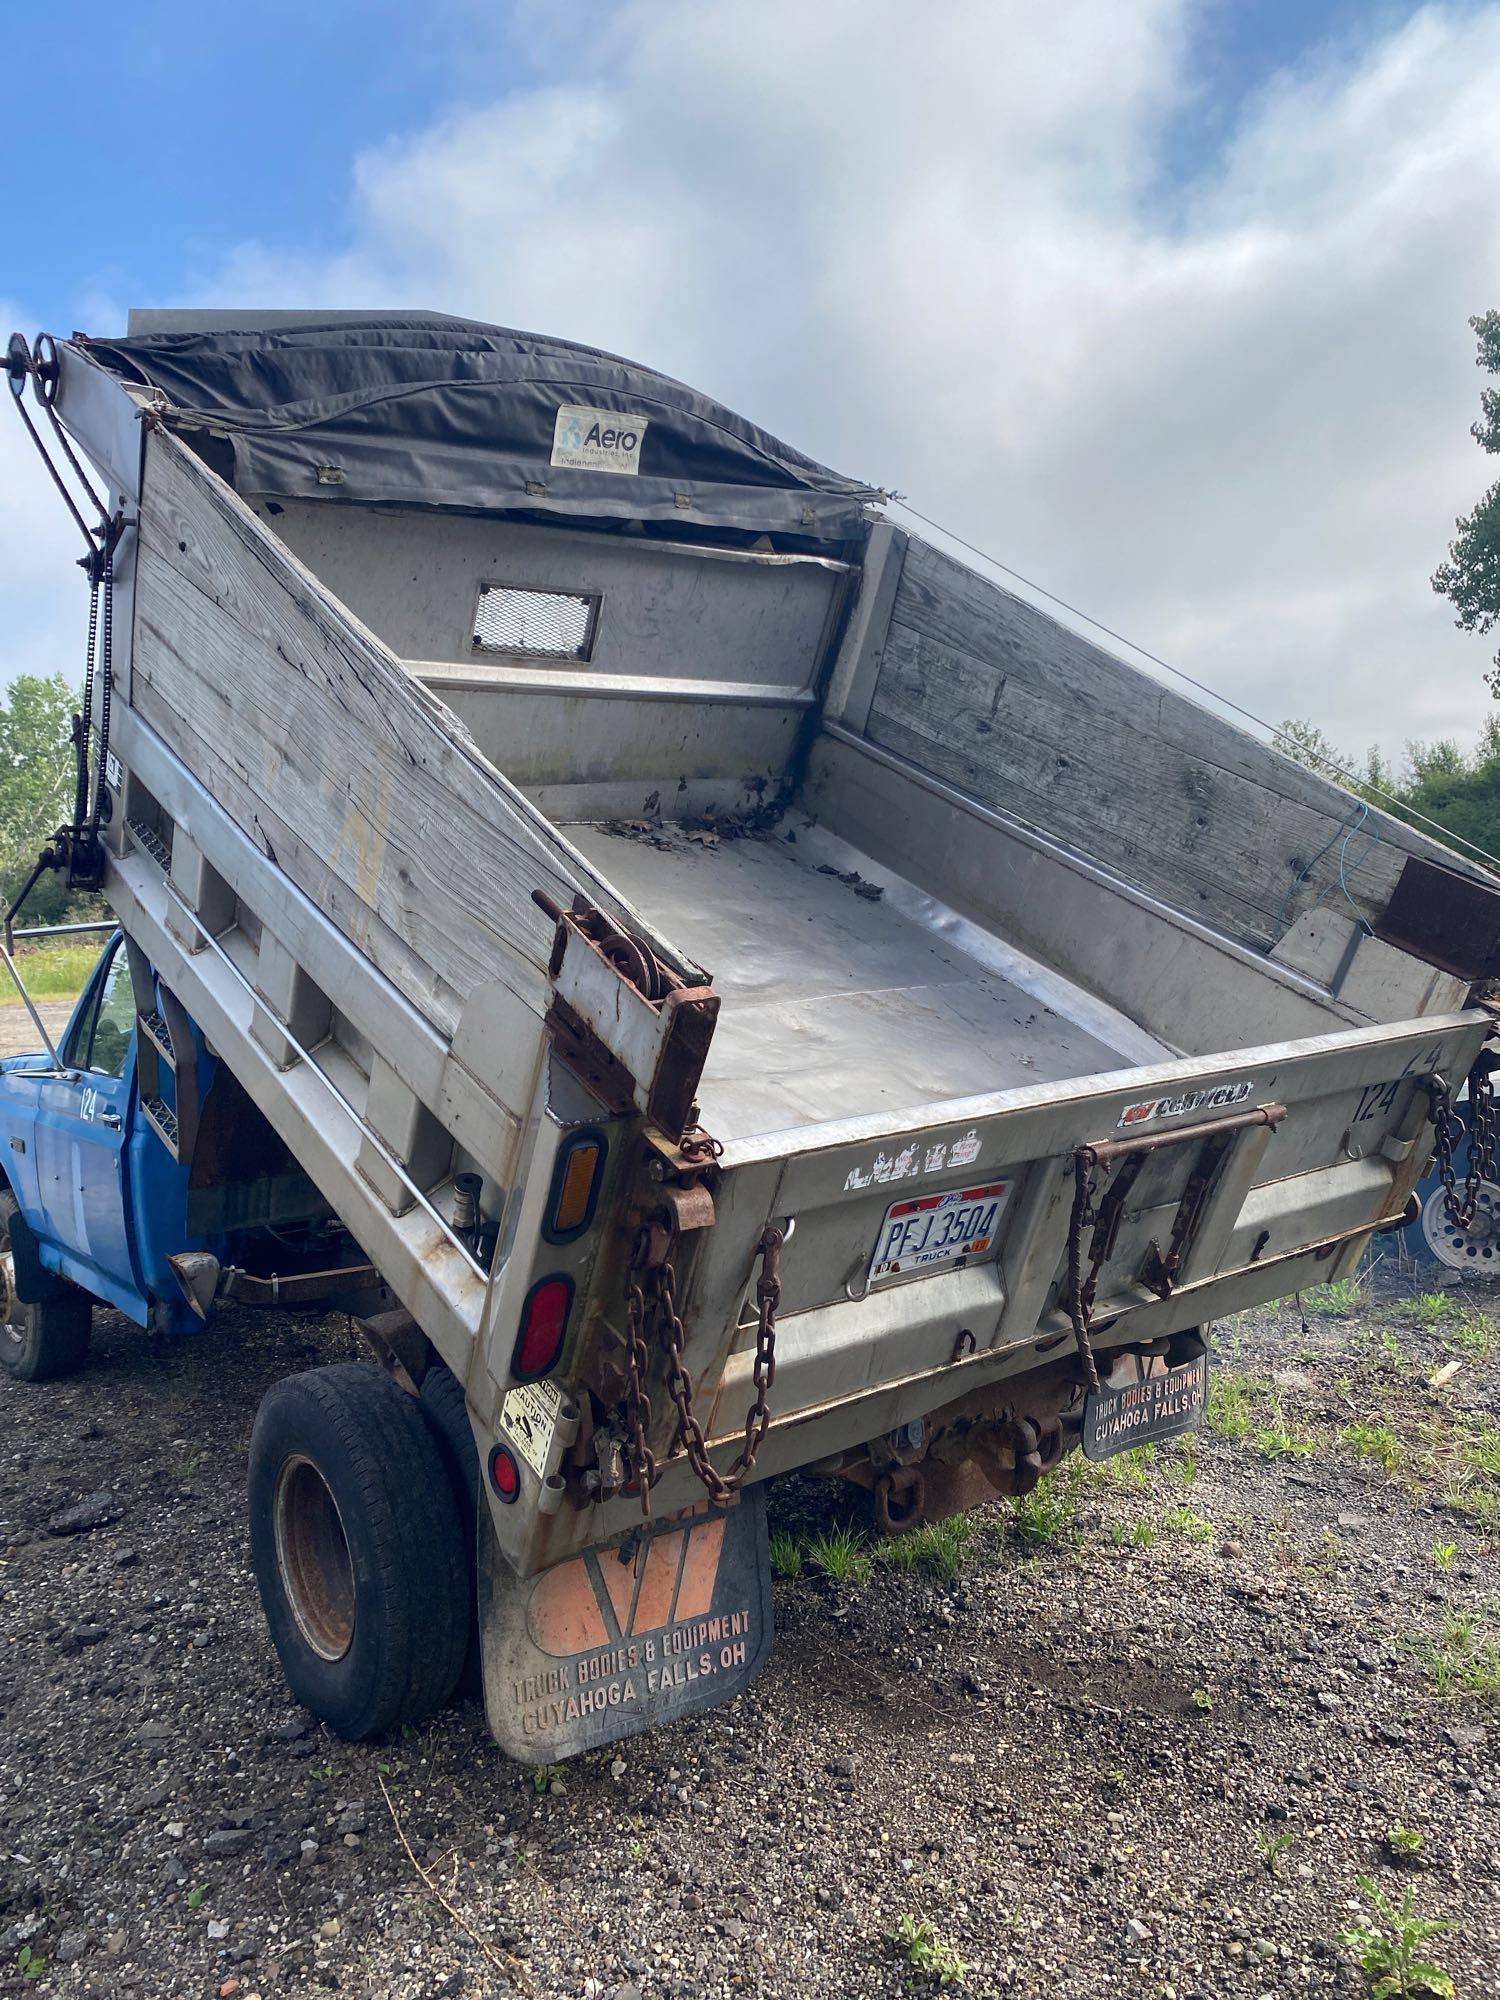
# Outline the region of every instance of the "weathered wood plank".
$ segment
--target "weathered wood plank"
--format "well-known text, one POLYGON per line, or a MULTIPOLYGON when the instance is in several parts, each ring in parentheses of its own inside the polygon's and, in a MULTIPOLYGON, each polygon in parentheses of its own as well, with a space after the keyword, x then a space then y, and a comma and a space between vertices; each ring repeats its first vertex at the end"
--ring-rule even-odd
POLYGON ((1408 853, 1448 854, 1383 813, 1360 814, 1359 804, 1336 785, 1286 759, 913 536, 909 543, 867 731, 871 741, 912 759, 990 808, 1012 814, 1240 940, 1264 947, 1276 941, 1301 909, 1338 888, 1341 849, 1348 888, 1373 920, 1387 904, 1408 853))
MULTIPOLYGON (((144 715, 210 784, 235 819, 429 1017, 450 1031, 463 998, 484 980, 499 980, 540 1015, 552 928, 530 900, 535 887, 566 901, 578 887, 649 936, 607 884, 481 755, 459 723, 272 538, 246 507, 170 436, 157 432, 148 449, 137 595, 137 699, 144 715)), ((659 955, 691 977, 697 973, 666 941, 652 938, 659 955)))

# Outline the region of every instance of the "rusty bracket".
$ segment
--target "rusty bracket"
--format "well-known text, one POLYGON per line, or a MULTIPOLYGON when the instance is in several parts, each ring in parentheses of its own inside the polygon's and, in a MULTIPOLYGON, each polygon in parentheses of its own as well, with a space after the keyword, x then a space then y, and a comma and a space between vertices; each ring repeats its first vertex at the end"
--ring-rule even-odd
POLYGON ((399 1307, 385 1312, 353 1321, 378 1360, 406 1392, 415 1397, 432 1357, 431 1345, 411 1315, 399 1307))
POLYGON ((610 1109, 637 1109, 680 1146, 688 1139, 696 1113, 695 1100, 719 1008, 719 998, 707 984, 691 986, 658 959, 642 940, 626 931, 580 894, 566 911, 540 889, 532 898, 555 924, 549 968, 555 991, 548 1018, 559 1053, 610 1109))

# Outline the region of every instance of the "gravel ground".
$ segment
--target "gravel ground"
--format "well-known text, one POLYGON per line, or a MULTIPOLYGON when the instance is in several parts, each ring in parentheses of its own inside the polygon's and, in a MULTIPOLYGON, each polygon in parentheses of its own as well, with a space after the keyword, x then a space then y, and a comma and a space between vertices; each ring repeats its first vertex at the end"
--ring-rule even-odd
MULTIPOLYGON (((18 999, 0 1003, 0 1058, 36 1051, 38 1044, 36 1030, 23 1004, 18 999)), ((50 1036, 56 1041, 68 1024, 77 1000, 64 1001, 45 1001, 38 1003, 38 1012, 50 1036)), ((0 970, 0 979, 6 976, 0 970)))
POLYGON ((1431 1946, 1464 1997, 1500 1992, 1500 1692, 1500 1301, 1417 1303, 1406 1286, 1263 1314, 1220 1329, 1212 1427, 1192 1445, 1089 1470, 1073 1459, 1026 1509, 991 1508, 961 1534, 919 1544, 925 1568, 855 1557, 843 1583, 815 1571, 809 1535, 864 1523, 854 1496, 791 1481, 772 1497, 781 1563, 776 1651, 751 1691, 721 1710, 538 1777, 499 1756, 471 1702, 395 1742, 350 1747, 292 1706, 263 1630, 248 1563, 242 1482, 256 1399, 283 1372, 352 1351, 346 1324, 228 1313, 201 1338, 157 1350, 113 1313, 97 1315, 95 1363, 75 1382, 28 1388, 0 1381, 0 1708, 0 1992, 250 1998, 330 1989, 361 1996, 876 1996, 937 1990, 890 1936, 908 1918, 963 1961, 966 1994, 1274 1997, 1369 1990, 1338 1934, 1358 1918, 1361 1872, 1455 1926, 1431 1946), (67 1509, 102 1491, 92 1525, 65 1534, 67 1509), (1400 1826, 1421 1842, 1399 1867, 1382 1844, 1400 1826))

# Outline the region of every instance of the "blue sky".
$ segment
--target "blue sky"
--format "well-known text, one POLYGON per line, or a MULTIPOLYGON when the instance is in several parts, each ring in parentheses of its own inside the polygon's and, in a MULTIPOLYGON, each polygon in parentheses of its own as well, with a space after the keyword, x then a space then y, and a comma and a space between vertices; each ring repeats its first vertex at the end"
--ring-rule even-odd
MULTIPOLYGON (((908 493, 921 510, 1265 715, 1315 720, 1351 752, 1476 731, 1487 713, 1484 642, 1458 632, 1428 582, 1458 516, 1494 476, 1467 433, 1479 406, 1468 315, 1500 303, 1500 0, 942 0, 428 0, 264 0, 256 7, 144 0, 127 14, 87 0, 65 11, 10 10, 0 104, 13 191, 0 210, 0 309, 31 330, 118 332, 130 305, 426 306, 595 342, 686 378, 833 466, 908 493)), ((0 686, 21 671, 76 670, 78 610, 68 530, 11 420, 0 419, 0 686)))
MULTIPOLYGON (((66 331, 90 305, 161 303, 194 291, 230 247, 249 242, 290 244, 315 255, 337 251, 349 231, 353 166, 358 154, 537 83, 550 41, 533 10, 472 0, 259 0, 253 9, 212 0, 143 0, 126 15, 99 0, 81 0, 67 10, 66 40, 54 11, 18 6, 8 20, 0 96, 0 121, 12 162, 35 179, 35 197, 7 201, 0 293, 35 307, 48 330, 66 331), (69 48, 95 48, 98 60, 75 61, 69 48)), ((1362 41, 1416 10, 1402 0, 1205 0, 1185 10, 1188 45, 1182 102, 1162 131, 1158 166, 1163 203, 1212 168, 1246 97, 1330 42, 1362 41)), ((583 16, 611 13, 602 0, 583 16)))

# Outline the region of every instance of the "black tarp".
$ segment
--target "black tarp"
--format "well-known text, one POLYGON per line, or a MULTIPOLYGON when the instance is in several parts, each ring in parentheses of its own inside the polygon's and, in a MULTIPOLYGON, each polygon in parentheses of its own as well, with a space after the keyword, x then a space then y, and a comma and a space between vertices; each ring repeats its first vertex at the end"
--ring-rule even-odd
POLYGON ((864 534, 863 508, 878 492, 818 464, 682 383, 615 356, 577 344, 439 315, 412 315, 246 316, 246 325, 179 326, 80 343, 94 360, 128 381, 156 386, 168 401, 167 422, 195 444, 205 431, 228 438, 234 486, 245 495, 569 517, 581 521, 674 523, 680 528, 844 541, 864 534))

